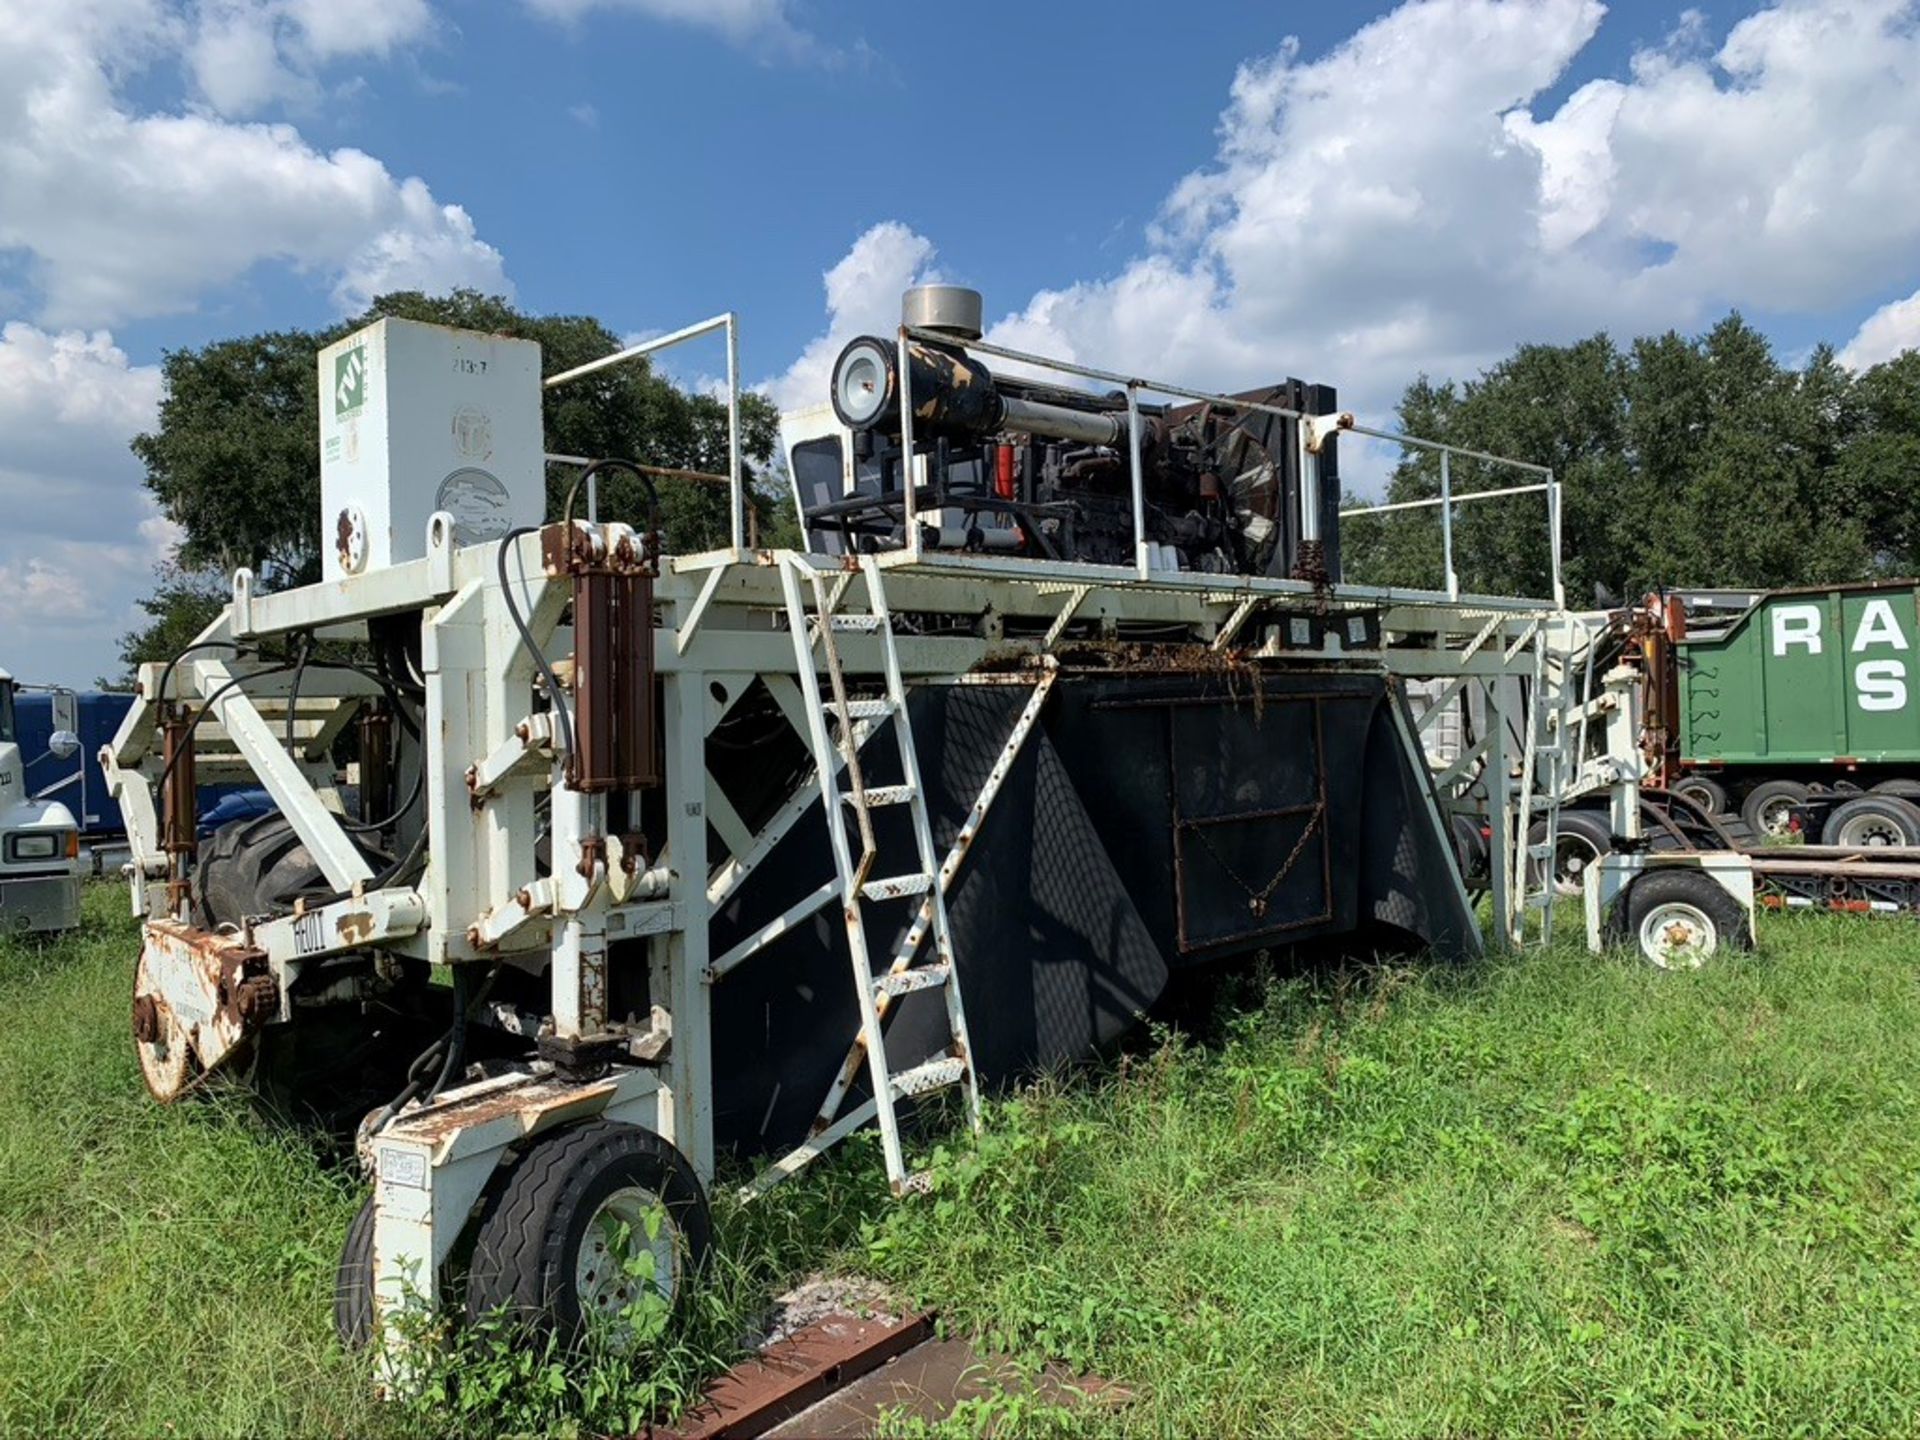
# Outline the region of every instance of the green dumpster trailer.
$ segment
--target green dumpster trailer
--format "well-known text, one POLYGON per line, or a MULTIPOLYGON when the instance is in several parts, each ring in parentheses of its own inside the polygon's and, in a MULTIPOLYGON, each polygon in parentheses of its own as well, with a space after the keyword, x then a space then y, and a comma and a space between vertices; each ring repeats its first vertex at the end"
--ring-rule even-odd
POLYGON ((1820 788, 1869 792, 1882 799, 1851 807, 1857 835, 1816 837, 1832 843, 1920 844, 1920 811, 1900 802, 1920 799, 1920 682, 1913 670, 1920 648, 1920 581, 1904 581, 1767 592, 1731 613, 1690 602, 1686 634, 1670 646, 1674 703, 1669 749, 1673 787, 1716 809, 1738 813, 1756 832, 1780 834, 1790 825, 1792 808, 1820 788))

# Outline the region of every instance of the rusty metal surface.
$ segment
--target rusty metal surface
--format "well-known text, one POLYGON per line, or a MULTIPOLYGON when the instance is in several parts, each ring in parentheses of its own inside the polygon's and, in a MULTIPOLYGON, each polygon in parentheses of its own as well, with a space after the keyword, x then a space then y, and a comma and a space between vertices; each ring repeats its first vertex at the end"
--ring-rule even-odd
POLYGON ((586 794, 633 790, 660 783, 654 697, 653 566, 630 536, 623 536, 608 554, 576 541, 562 558, 546 536, 560 527, 549 527, 542 537, 550 570, 559 559, 572 578, 574 627, 573 713, 576 753, 566 757, 569 787, 586 794))
POLYGON ((658 1440, 730 1440, 758 1436, 931 1337, 933 1312, 925 1312, 903 1320, 865 1319, 845 1314, 830 1316, 773 1345, 725 1375, 708 1392, 706 1400, 683 1416, 676 1429, 651 1431, 658 1440))
MULTIPOLYGON (((1237 812, 1199 816, 1183 816, 1179 800, 1176 713, 1187 701, 1177 697, 1139 701, 1142 706, 1164 706, 1168 717, 1169 799, 1172 814, 1173 862, 1178 945, 1183 954, 1199 953, 1325 923, 1333 916, 1331 849, 1324 827, 1328 798, 1323 706, 1327 699, 1349 697, 1312 692, 1255 699, 1258 705, 1311 704, 1314 800, 1291 805, 1258 807, 1237 812), (1246 929, 1201 937, 1192 934, 1187 872, 1189 861, 1185 842, 1188 836, 1198 841, 1225 875, 1246 892, 1248 912, 1255 923, 1246 929), (1207 829, 1241 824, 1260 825, 1304 816, 1303 828, 1278 868, 1261 887, 1238 873, 1208 840, 1207 829), (1320 905, 1313 913, 1289 915, 1266 923, 1273 896, 1317 838, 1320 863, 1320 905)), ((1228 706, 1237 702, 1216 699, 1217 705, 1228 706)))
MULTIPOLYGON (((169 1036, 186 1042, 199 1069, 210 1073, 235 1055, 249 1037, 277 1016, 281 1002, 280 989, 265 952, 238 936, 208 932, 173 920, 153 920, 145 927, 142 960, 136 980, 133 1024, 137 1043, 143 1047, 165 1046, 169 1036)), ((160 1076, 142 1059, 157 1098, 171 1099, 162 1080, 176 1072, 178 1056, 168 1049, 168 1069, 160 1076)))

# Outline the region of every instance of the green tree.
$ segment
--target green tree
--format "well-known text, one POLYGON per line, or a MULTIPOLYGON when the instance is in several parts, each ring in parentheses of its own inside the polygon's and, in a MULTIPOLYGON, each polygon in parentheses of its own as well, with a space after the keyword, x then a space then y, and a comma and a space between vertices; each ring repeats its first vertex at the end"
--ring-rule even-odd
MULTIPOLYGON (((1821 346, 1798 371, 1781 366, 1764 337, 1735 313, 1696 338, 1670 333, 1637 339, 1623 354, 1604 333, 1566 346, 1522 346, 1509 358, 1461 387, 1418 379, 1403 395, 1399 420, 1407 432, 1551 467, 1562 484, 1563 558, 1569 600, 1581 605, 1597 584, 1623 596, 1656 586, 1772 587, 1848 580, 1913 568, 1920 540, 1909 502, 1920 473, 1920 359, 1908 355, 1855 379, 1821 346)), ((1526 495, 1473 502, 1455 510, 1455 567, 1466 590, 1544 595, 1549 587, 1544 498, 1526 495)), ((1434 589, 1440 582, 1439 514, 1423 510, 1352 519, 1343 537, 1350 578, 1434 589)), ((1387 500, 1418 499, 1438 494, 1438 461, 1431 452, 1408 451, 1391 476, 1387 500)), ((1525 475, 1471 460, 1452 462, 1455 494, 1521 483, 1525 475)))
MULTIPOLYGON (((156 622, 125 637, 122 649, 127 664, 175 653, 177 634, 218 610, 206 597, 225 588, 205 580, 248 566, 267 590, 317 581, 322 552, 316 351, 384 315, 534 340, 541 344, 543 372, 549 376, 619 351, 620 337, 589 316, 528 316, 500 298, 462 289, 444 297, 404 291, 378 298, 368 312, 324 330, 274 332, 166 353, 159 427, 132 442, 159 507, 183 532, 175 571, 163 572, 157 592, 143 604, 156 622)), ((727 469, 727 407, 720 397, 687 392, 639 359, 543 394, 547 451, 723 475, 727 469)), ((772 475, 778 416, 766 398, 747 392, 741 396, 742 448, 757 527, 768 544, 796 533, 783 492, 772 475)), ((728 526, 727 486, 681 479, 656 480, 667 547, 679 554, 726 544, 728 526)), ((599 486, 600 514, 642 524, 648 514, 643 486, 625 474, 608 474, 599 486)), ((578 471, 558 464, 547 470, 548 517, 555 518, 578 471)))

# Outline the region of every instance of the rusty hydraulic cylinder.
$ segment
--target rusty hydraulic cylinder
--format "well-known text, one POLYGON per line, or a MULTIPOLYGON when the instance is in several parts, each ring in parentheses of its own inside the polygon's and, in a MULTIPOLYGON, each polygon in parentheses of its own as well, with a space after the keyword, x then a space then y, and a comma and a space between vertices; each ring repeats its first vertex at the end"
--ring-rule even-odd
POLYGON ((561 537, 556 542, 565 546, 565 567, 572 577, 574 638, 573 703, 574 752, 567 759, 567 786, 580 793, 603 793, 647 788, 660 783, 654 696, 653 576, 651 562, 632 538, 622 537, 610 553, 598 552, 583 532, 561 537))
POLYGON ((161 799, 161 848, 168 857, 168 902, 170 911, 178 915, 187 895, 189 869, 196 853, 197 807, 197 787, 194 746, 187 706, 169 706, 162 725, 163 765, 166 778, 161 799))
POLYGON ((357 720, 359 751, 359 807, 361 823, 390 817, 395 805, 392 762, 392 746, 394 718, 383 705, 375 703, 363 708, 357 720))

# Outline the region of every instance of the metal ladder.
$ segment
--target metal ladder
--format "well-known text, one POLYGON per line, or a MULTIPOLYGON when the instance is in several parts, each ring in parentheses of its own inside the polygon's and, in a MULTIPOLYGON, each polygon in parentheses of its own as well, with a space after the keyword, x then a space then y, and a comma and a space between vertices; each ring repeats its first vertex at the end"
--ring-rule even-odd
POLYGON ((1516 868, 1512 893, 1521 898, 1513 939, 1526 945, 1529 914, 1538 920, 1532 943, 1543 948, 1551 943, 1553 916, 1557 894, 1553 865, 1559 837, 1559 809, 1565 787, 1570 739, 1567 733, 1568 695, 1572 682, 1567 659, 1550 653, 1547 630, 1543 625, 1533 633, 1533 671, 1527 707, 1521 774, 1516 792, 1516 868), (1535 845, 1530 838, 1534 821, 1544 818, 1544 841, 1535 845), (1542 878, 1537 886, 1532 879, 1537 872, 1542 878))
POLYGON ((841 613, 838 608, 854 576, 842 573, 830 586, 826 575, 797 556, 781 556, 781 579, 842 905, 861 1023, 860 1035, 821 1113, 834 1114, 858 1072, 860 1052, 864 1049, 873 1097, 819 1131, 773 1169, 790 1173, 832 1143, 877 1115, 890 1185, 899 1194, 919 1181, 906 1170, 896 1114, 897 1101, 958 1085, 965 1095, 969 1122, 977 1132, 981 1123, 980 1099, 936 851, 910 725, 897 641, 880 571, 872 556, 859 559, 868 599, 868 613, 841 613), (945 1052, 897 1073, 888 1064, 882 1024, 894 1001, 907 993, 939 987, 944 994, 950 1039, 945 1052), (866 907, 921 896, 926 924, 910 926, 884 971, 874 974, 867 934, 866 907), (885 693, 882 699, 850 699, 835 635, 850 632, 874 635, 883 656, 885 693), (916 869, 872 879, 878 853, 871 811, 891 805, 906 806, 915 843, 916 869), (859 757, 861 740, 889 727, 898 747, 903 784, 868 787, 859 757), (851 811, 861 848, 855 857, 842 807, 851 811), (831 691, 823 697, 815 655, 816 641, 831 691), (927 964, 914 963, 929 935, 933 957, 927 964), (803 580, 813 591, 810 612, 801 589, 803 580), (828 720, 837 721, 837 738, 829 733, 828 720), (837 774, 844 762, 846 789, 837 774))

